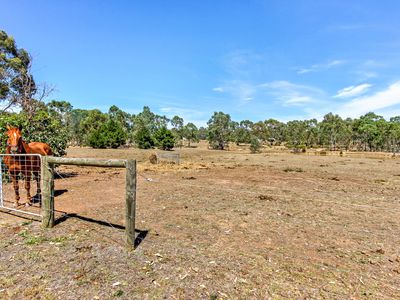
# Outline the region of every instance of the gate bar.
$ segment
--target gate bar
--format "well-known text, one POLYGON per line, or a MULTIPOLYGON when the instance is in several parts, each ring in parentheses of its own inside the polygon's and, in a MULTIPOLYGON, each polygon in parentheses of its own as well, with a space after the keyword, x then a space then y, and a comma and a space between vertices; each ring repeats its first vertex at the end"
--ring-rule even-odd
POLYGON ((43 217, 42 222, 42 226, 48 228, 54 226, 54 174, 54 170, 53 169, 55 164, 66 165, 88 166, 101 167, 109 167, 126 168, 125 208, 125 230, 126 242, 130 248, 134 248, 135 234, 136 195, 136 187, 137 183, 136 178, 136 160, 119 160, 115 159, 107 160, 102 160, 90 158, 64 158, 49 156, 42 156, 42 179, 43 183, 42 194, 42 213, 43 217))

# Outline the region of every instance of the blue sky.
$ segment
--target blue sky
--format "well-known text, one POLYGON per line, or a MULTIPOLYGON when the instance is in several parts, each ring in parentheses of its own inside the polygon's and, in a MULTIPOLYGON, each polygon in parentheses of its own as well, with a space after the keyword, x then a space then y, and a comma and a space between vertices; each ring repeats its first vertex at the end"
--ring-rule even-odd
POLYGON ((71 102, 75 108, 98 108, 105 111, 113 104, 128 112, 137 113, 147 104, 154 112, 172 117, 177 113, 187 121, 203 126, 215 110, 229 113, 234 120, 248 119, 255 121, 273 118, 284 121, 295 119, 320 118, 328 112, 338 113, 343 117, 357 117, 371 110, 386 117, 400 115, 400 0, 354 0, 350 1, 290 0, 263 1, 259 0, 145 1, 38 1, 1 0, 0 28, 15 38, 18 45, 31 53, 34 59, 33 72, 37 81, 53 85, 57 88, 52 98, 71 102))

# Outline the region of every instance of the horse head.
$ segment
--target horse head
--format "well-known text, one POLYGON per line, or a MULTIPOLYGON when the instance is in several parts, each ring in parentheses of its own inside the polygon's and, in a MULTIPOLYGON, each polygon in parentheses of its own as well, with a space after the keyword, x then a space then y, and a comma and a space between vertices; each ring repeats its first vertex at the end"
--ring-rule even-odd
POLYGON ((25 152, 24 150, 21 129, 22 131, 22 129, 21 125, 19 128, 7 126, 7 130, 6 135, 8 136, 7 143, 7 147, 9 150, 11 154, 20 154, 25 152))

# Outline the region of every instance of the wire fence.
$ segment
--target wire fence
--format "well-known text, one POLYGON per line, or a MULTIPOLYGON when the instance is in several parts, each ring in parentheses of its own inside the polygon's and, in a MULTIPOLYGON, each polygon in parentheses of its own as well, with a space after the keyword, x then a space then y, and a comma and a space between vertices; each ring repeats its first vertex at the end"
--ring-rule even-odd
POLYGON ((0 154, 0 208, 5 210, 17 212, 39 217, 41 215, 40 211, 41 191, 41 156, 32 154, 0 154))
MULTIPOLYGON (((44 217, 44 215, 54 214, 56 224, 72 218, 83 221, 84 226, 90 226, 91 230, 101 225, 120 231, 126 228, 131 232, 127 222, 134 224, 134 215, 128 216, 126 209, 126 185, 127 180, 125 168, 82 166, 61 165, 54 169, 54 178, 46 179, 54 182, 54 188, 51 195, 54 200, 54 209, 49 209, 41 205, 42 195, 41 187, 45 185, 50 186, 41 176, 41 159, 39 155, 34 156, 24 155, 1 155, 0 160, 0 208, 4 211, 27 217, 44 217), (26 195, 21 195, 23 187, 26 188, 26 195), (37 184, 30 186, 34 180, 37 184)), ((108 239, 112 239, 107 235, 101 234, 101 229, 98 233, 108 239)), ((152 179, 139 174, 148 181, 152 181, 152 179)), ((136 194, 136 189, 130 192, 136 194)), ((122 244, 122 241, 117 243, 122 244)))

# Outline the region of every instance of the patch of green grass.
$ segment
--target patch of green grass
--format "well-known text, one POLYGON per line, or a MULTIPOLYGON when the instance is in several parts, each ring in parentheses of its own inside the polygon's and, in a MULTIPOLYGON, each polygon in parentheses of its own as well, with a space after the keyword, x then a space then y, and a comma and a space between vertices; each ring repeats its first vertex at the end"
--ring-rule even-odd
POLYGON ((29 236, 29 235, 27 230, 24 230, 20 232, 19 231, 18 236, 25 238, 29 236))
POLYGON ((71 239, 69 236, 60 236, 53 238, 49 239, 49 241, 54 243, 61 244, 65 244, 65 242, 71 239))
POLYGON ((47 240, 43 237, 39 236, 30 236, 26 238, 24 242, 25 242, 26 245, 36 245, 41 243, 47 240))
POLYGON ((115 291, 113 295, 115 297, 119 297, 123 296, 124 292, 123 291, 119 289, 118 291, 117 289, 116 293, 115 291))
POLYGON ((24 243, 27 245, 36 245, 46 241, 46 238, 42 236, 38 236, 29 234, 28 230, 24 230, 17 234, 24 239, 24 243))

